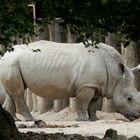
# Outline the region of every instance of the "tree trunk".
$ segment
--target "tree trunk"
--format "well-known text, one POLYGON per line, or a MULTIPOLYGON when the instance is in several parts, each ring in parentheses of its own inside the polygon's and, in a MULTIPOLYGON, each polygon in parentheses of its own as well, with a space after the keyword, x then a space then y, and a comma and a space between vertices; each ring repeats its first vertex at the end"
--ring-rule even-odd
POLYGON ((109 33, 107 37, 105 39, 105 43, 113 47, 117 50, 118 50, 119 53, 121 53, 121 45, 119 41, 118 43, 117 36, 114 34, 116 33, 109 33))
POLYGON ((70 25, 67 25, 67 42, 70 43, 75 43, 76 39, 76 35, 72 34, 70 30, 70 25))
MULTIPOLYGON (((122 55, 127 65, 131 68, 132 68, 138 65, 139 63, 140 65, 140 50, 139 45, 140 47, 140 41, 136 42, 131 42, 129 46, 125 48, 123 46, 122 49, 122 55)), ((135 84, 137 89, 140 90, 140 83, 139 85, 140 81, 140 71, 136 71, 138 72, 134 72, 135 76, 135 84)))
POLYGON ((38 112, 41 114, 46 112, 53 107, 53 101, 51 100, 49 100, 45 97, 38 97, 38 112))

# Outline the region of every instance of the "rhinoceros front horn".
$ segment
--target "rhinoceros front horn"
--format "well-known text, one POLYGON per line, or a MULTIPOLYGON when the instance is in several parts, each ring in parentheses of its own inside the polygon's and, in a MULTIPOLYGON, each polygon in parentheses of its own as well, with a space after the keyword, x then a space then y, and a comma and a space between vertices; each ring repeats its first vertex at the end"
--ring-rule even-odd
POLYGON ((137 71, 139 71, 140 69, 140 63, 139 65, 133 68, 130 69, 134 72, 137 71))

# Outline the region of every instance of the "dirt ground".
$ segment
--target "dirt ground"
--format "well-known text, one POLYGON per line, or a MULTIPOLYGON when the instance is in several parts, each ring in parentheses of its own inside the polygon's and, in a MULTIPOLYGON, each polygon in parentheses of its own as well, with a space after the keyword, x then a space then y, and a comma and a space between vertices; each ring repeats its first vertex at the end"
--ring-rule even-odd
MULTIPOLYGON (((96 136, 100 138, 102 138, 104 135, 106 130, 111 128, 117 130, 119 135, 123 135, 129 137, 137 135, 136 136, 140 137, 140 119, 136 120, 132 122, 129 121, 120 114, 116 113, 107 113, 99 111, 98 110, 97 115, 99 119, 95 122, 86 121, 86 122, 83 121, 79 122, 75 121, 77 115, 76 111, 71 109, 68 107, 59 112, 55 112, 52 110, 40 115, 41 114, 36 113, 32 113, 33 115, 36 119, 40 119, 46 122, 46 126, 43 128, 19 128, 19 131, 23 132, 34 131, 32 132, 51 133, 55 133, 74 134, 80 134, 84 136, 96 136)), ((29 121, 31 122, 16 122, 17 127, 18 126, 22 124, 28 125, 26 126, 29 127, 35 123, 33 122, 29 121)), ((21 117, 20 115, 17 116, 21 117)))

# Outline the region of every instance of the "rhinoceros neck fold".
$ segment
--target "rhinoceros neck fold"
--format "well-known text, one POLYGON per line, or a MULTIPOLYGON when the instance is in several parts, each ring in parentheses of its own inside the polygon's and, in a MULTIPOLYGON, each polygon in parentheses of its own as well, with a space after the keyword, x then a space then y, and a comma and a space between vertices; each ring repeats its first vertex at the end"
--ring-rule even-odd
MULTIPOLYGON (((115 59, 114 56, 109 54, 105 52, 102 53, 104 53, 103 57, 104 55, 104 61, 106 69, 107 80, 106 78, 106 84, 104 88, 104 93, 105 91, 104 96, 105 96, 109 99, 113 98, 113 93, 115 92, 116 88, 117 85, 120 77, 119 76, 118 65, 121 61, 121 59, 115 59)), ((117 53, 115 53, 115 58, 117 55, 117 53)), ((119 54, 118 57, 120 57, 119 54)))

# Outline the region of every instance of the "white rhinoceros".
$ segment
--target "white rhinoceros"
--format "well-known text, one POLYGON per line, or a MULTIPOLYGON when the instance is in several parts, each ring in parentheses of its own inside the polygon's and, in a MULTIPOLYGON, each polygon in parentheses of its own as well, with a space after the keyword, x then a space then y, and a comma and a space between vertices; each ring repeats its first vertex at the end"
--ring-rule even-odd
POLYGON ((0 79, 6 90, 9 96, 5 104, 6 109, 10 111, 11 115, 13 112, 10 108, 11 99, 12 101, 13 99, 19 112, 24 116, 25 120, 34 120, 29 111, 25 102, 24 97, 24 91, 27 87, 37 95, 51 99, 60 99, 68 97, 76 97, 77 101, 77 108, 78 116, 77 120, 88 120, 88 116, 91 121, 94 121, 96 118, 96 110, 101 106, 100 102, 103 97, 112 98, 113 102, 116 107, 117 111, 121 113, 129 119, 134 120, 140 116, 140 108, 139 95, 136 90, 134 86, 134 77, 132 72, 127 66, 123 64, 123 61, 119 53, 113 48, 107 45, 101 43, 94 47, 85 48, 82 44, 75 45, 75 47, 48 47, 46 52, 40 51, 33 52, 32 50, 28 49, 24 49, 16 53, 12 53, 6 57, 6 55, 0 62, 0 79), (89 113, 87 118, 86 111, 89 113))

